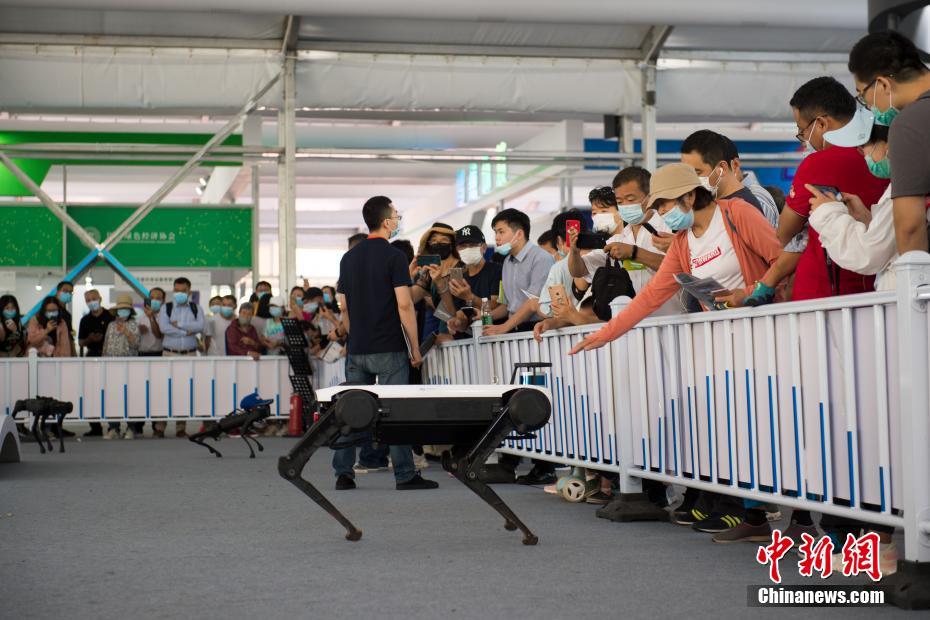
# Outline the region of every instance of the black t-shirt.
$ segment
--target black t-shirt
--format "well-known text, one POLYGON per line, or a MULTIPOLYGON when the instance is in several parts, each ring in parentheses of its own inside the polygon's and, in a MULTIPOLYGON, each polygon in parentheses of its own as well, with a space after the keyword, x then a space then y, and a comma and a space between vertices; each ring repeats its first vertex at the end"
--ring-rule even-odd
POLYGON ((761 213, 765 215, 763 207, 756 196, 752 192, 749 188, 744 187, 729 195, 722 198, 725 199, 739 198, 750 204, 754 207, 761 213))
MULTIPOLYGON (((479 299, 488 298, 499 295, 502 273, 502 265, 486 261, 482 269, 478 273, 473 276, 468 274, 467 267, 463 267, 465 280, 469 285, 474 295, 479 299)), ((466 305, 465 301, 457 297, 453 297, 456 309, 460 309, 466 305)), ((479 307, 475 309, 480 312, 481 308, 479 307)))
POLYGON ((349 314, 349 326, 348 353, 357 355, 380 353, 407 352, 407 347, 402 330, 394 288, 411 285, 406 257, 401 250, 393 247, 384 238, 371 238, 361 242, 345 254, 340 262, 339 292, 345 295, 349 314))
MULTIPOLYGON (((104 310, 99 316, 95 316, 91 313, 84 316, 80 321, 78 337, 79 341, 88 338, 91 334, 98 333, 105 336, 109 323, 113 321, 113 316, 108 312, 104 310)), ((104 342, 102 338, 100 341, 87 343, 85 347, 85 357, 98 357, 102 356, 103 346, 104 342)))

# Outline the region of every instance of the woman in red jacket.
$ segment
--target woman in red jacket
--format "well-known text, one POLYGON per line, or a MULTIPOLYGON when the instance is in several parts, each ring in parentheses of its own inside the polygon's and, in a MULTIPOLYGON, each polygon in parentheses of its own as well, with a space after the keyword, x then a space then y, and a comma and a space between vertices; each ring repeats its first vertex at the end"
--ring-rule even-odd
POLYGON ((672 163, 658 169, 651 179, 651 191, 644 208, 655 206, 675 235, 657 273, 624 310, 614 317, 601 329, 585 338, 570 351, 571 356, 583 350, 596 349, 623 335, 681 290, 674 275, 686 272, 700 278, 713 278, 729 291, 751 293, 754 284, 780 255, 782 248, 771 225, 759 211, 741 199, 715 200, 711 192, 703 188, 694 169, 682 163, 672 163))

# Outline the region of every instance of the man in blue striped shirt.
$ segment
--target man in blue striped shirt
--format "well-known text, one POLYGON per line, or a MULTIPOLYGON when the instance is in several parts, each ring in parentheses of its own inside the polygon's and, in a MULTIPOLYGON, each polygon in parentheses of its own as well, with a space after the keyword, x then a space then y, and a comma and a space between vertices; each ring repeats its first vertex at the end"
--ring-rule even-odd
MULTIPOLYGON (((204 311, 190 299, 191 281, 184 277, 180 277, 174 280, 173 291, 173 301, 165 304, 158 316, 158 326, 163 335, 163 357, 197 355, 197 335, 202 333, 204 328, 204 311)), ((176 437, 181 438, 186 437, 186 421, 177 421, 176 426, 176 437)), ((156 428, 156 436, 164 437, 165 422, 161 422, 156 428)))

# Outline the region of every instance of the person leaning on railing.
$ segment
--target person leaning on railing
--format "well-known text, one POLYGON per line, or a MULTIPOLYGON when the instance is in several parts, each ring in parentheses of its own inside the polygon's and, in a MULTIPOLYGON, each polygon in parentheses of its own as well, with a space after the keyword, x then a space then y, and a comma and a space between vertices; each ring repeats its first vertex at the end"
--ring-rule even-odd
POLYGON ((656 274, 625 309, 613 318, 601 329, 585 338, 573 347, 569 354, 596 349, 623 335, 660 307, 681 289, 673 276, 680 273, 713 278, 727 288, 751 291, 751 286, 781 254, 781 246, 771 226, 759 211, 741 199, 715 201, 711 193, 704 188, 693 168, 681 163, 672 163, 659 168, 651 178, 651 192, 645 205, 647 209, 655 205, 659 213, 675 234, 669 249, 656 274))

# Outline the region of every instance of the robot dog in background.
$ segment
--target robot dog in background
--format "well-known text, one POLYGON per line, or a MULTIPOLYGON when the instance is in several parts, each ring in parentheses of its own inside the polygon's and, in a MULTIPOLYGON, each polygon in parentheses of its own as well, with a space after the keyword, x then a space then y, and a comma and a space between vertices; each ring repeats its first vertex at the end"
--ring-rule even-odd
POLYGON ((271 415, 270 406, 274 401, 270 399, 262 400, 257 391, 243 398, 238 409, 225 416, 209 428, 190 436, 189 440, 206 448, 217 457, 223 457, 219 451, 205 443, 204 439, 212 438, 218 442, 221 435, 236 430, 240 431, 240 436, 250 449, 250 458, 255 458, 255 453, 250 442, 254 442, 260 452, 263 451, 263 445, 254 437, 248 437, 253 428, 271 415))
POLYGON ((53 398, 37 396, 36 398, 20 400, 16 401, 12 414, 13 419, 21 411, 26 411, 32 413, 34 417, 31 431, 39 447, 42 454, 46 453, 46 443, 48 452, 53 452, 53 447, 51 441, 43 428, 50 417, 55 417, 60 447, 59 452, 65 452, 62 429, 63 418, 74 410, 72 402, 59 401, 53 398))

